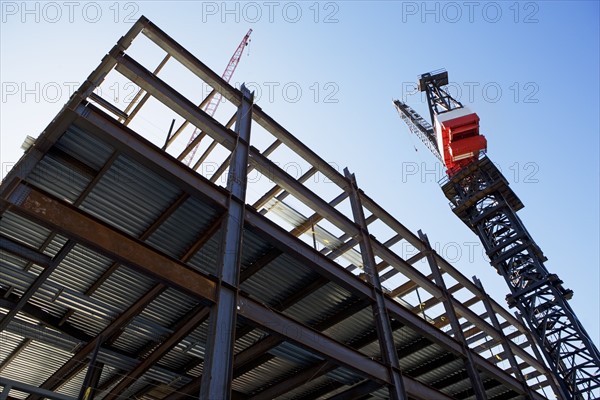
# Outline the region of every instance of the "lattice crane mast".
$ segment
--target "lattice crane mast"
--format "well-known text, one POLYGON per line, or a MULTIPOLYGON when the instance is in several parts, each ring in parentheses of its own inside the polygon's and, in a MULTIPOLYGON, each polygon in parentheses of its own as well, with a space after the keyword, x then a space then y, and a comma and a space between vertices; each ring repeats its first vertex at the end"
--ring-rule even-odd
MULTIPOLYGON (((227 82, 229 82, 236 68, 240 61, 245 47, 249 44, 252 31, 250 28, 236 49, 222 75, 222 78, 227 82)), ((213 89, 213 92, 209 95, 210 99, 202 109, 210 116, 214 116, 222 97, 221 93, 213 89)), ((200 142, 194 146, 194 147, 186 156, 183 160, 183 163, 190 166, 198 148, 200 147, 200 142)), ((201 129, 195 128, 188 142, 187 147, 191 146, 195 139, 200 135, 201 129)))
POLYGON ((564 288, 556 274, 549 273, 544 264, 546 259, 515 212, 524 206, 509 186, 506 179, 485 154, 487 143, 485 137, 479 133, 479 117, 452 97, 443 87, 448 84, 448 74, 444 69, 420 75, 418 79, 418 89, 426 94, 432 125, 402 101, 394 100, 394 104, 401 117, 409 127, 444 164, 448 178, 442 185, 442 190, 449 200, 454 213, 472 230, 478 235, 490 259, 490 263, 505 280, 511 290, 506 299, 510 307, 516 307, 528 325, 554 374, 560 395, 566 400, 585 400, 600 399, 600 353, 567 302, 572 297, 573 291, 564 288))

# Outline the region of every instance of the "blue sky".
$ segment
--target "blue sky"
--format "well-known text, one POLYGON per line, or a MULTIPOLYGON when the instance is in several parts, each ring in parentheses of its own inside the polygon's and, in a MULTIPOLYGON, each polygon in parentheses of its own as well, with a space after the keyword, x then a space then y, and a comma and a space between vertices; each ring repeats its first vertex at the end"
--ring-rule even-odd
POLYGON ((571 305, 596 343, 600 343, 599 198, 599 2, 585 2, 273 2, 214 2, 65 2, 43 3, 2 2, 1 47, 1 150, 2 176, 21 155, 20 146, 26 135, 37 136, 66 101, 71 87, 82 82, 105 54, 141 14, 146 16, 220 74, 240 40, 250 27, 255 31, 232 82, 249 82, 257 95, 257 104, 325 159, 356 174, 359 186, 412 230, 423 229, 434 246, 467 276, 477 275, 501 305, 508 289, 484 259, 478 240, 453 214, 436 182, 442 177, 441 167, 416 137, 411 137, 392 105, 394 97, 405 100, 424 116, 428 115, 424 99, 411 88, 418 74, 442 67, 448 69, 453 92, 481 117, 481 130, 488 140, 488 155, 499 166, 526 207, 518 214, 548 258, 547 269, 558 274, 575 293, 571 305))

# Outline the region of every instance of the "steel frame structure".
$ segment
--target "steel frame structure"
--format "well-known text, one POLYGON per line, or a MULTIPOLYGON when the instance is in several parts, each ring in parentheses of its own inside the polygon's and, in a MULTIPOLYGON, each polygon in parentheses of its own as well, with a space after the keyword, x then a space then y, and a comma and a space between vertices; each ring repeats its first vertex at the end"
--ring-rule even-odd
POLYGON ((181 399, 188 396, 206 398, 285 398, 508 399, 546 399, 545 391, 560 394, 522 323, 429 247, 426 238, 416 236, 357 187, 353 174, 342 175, 252 102, 252 94, 234 88, 143 16, 107 55, 4 180, 0 188, 2 275, 0 289, 1 333, 8 344, 0 362, 2 398, 113 399, 120 397, 181 399), (220 176, 205 177, 173 156, 127 127, 151 98, 186 120, 178 132, 188 125, 213 139, 201 160, 220 147, 229 153, 216 174, 228 173, 227 188, 214 183, 220 176), (200 108, 157 76, 167 60, 176 60, 237 108, 233 117, 223 124, 200 108), (110 73, 118 73, 141 87, 136 105, 122 109, 94 93, 110 73), (140 33, 168 53, 153 73, 125 52, 140 33), (268 158, 282 145, 306 162, 308 171, 297 180, 268 158), (275 184, 252 205, 247 204, 245 190, 250 172, 256 170, 275 184), (338 194, 330 202, 304 184, 318 172, 333 182, 338 194), (183 241, 185 219, 179 216, 194 203, 195 230, 177 252, 168 249, 169 239, 183 241), (324 232, 325 221, 343 233, 336 236, 337 245, 316 249, 314 231, 324 232), (250 144, 250 132, 260 127, 275 139, 263 152, 250 144), (109 181, 126 161, 138 179, 127 182, 109 181), (267 218, 277 212, 302 219, 290 229, 267 218), (394 233, 382 243, 368 232, 377 221, 394 233), (395 246, 402 241, 414 247, 419 253, 404 260, 395 246), (55 164, 69 172, 49 180, 42 173, 55 164), (134 221, 125 205, 141 198, 145 204, 130 209, 144 214, 134 221), (312 212, 306 216, 292 212, 291 201, 299 202, 312 212), (418 290, 426 297, 416 306, 405 299, 418 290), (403 282, 390 291, 381 286, 393 278, 403 282), (433 273, 422 273, 418 264, 426 258, 433 273), (359 254, 357 265, 341 265, 352 254, 359 254), (101 193, 110 193, 112 202, 98 204, 101 193), (353 213, 347 216, 339 206, 349 202, 353 213), (166 228, 176 226, 175 237, 164 236, 166 228), (80 265, 76 281, 68 266, 80 265), (161 204, 154 216, 147 214, 154 204, 161 204), (308 306, 323 298, 321 310, 308 306), (514 359, 507 368, 500 359, 514 359), (106 292, 119 294, 107 301, 106 292), (280 208, 267 208, 275 200, 280 208), (120 292, 120 285, 132 285, 120 292))

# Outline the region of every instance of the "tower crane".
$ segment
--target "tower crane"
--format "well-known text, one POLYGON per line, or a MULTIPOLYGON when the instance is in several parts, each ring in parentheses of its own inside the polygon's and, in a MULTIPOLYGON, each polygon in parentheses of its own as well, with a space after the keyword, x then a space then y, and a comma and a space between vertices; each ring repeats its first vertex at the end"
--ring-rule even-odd
MULTIPOLYGON (((252 29, 250 29, 243 38, 236 49, 222 75, 222 78, 227 82, 229 82, 242 56, 244 48, 249 44, 252 31, 252 29)), ((222 98, 222 94, 214 89, 209 95, 210 99, 202 109, 210 116, 214 116, 214 115, 222 98)), ((183 163, 189 167, 199 147, 200 147, 200 143, 198 142, 191 151, 190 150, 183 160, 183 163)), ((195 128, 188 142, 187 147, 191 146, 194 141, 200 134, 202 130, 195 128)))
POLYGON ((490 259, 490 263, 505 280, 510 290, 506 298, 510 307, 516 307, 530 329, 556 379, 561 397, 568 400, 585 400, 600 399, 600 353, 567 301, 572 297, 573 292, 563 287, 563 283, 556 274, 550 273, 543 263, 547 260, 516 213, 523 205, 502 174, 486 155, 487 141, 479 131, 479 117, 451 96, 444 87, 448 84, 448 72, 442 69, 423 74, 418 76, 418 90, 426 94, 431 124, 403 101, 394 100, 394 104, 401 118, 445 166, 447 177, 442 183, 442 191, 449 200, 453 211, 480 239, 490 259))

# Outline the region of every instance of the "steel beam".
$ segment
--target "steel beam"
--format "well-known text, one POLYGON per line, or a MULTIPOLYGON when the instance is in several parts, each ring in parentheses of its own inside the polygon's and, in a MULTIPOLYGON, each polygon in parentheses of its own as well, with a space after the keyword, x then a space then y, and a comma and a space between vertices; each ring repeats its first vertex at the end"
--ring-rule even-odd
POLYGON ((52 258, 36 249, 25 244, 21 243, 3 235, 0 235, 0 249, 8 252, 31 263, 34 263, 47 269, 51 264, 52 258))
MULTIPOLYGON (((140 88, 138 91, 124 110, 125 117, 119 118, 119 119, 124 125, 128 125, 143 106, 149 99, 150 95, 140 88)), ((158 65, 153 72, 156 76, 161 71, 164 66, 171 57, 168 53, 158 65)), ((181 126, 174 134, 175 137, 183 130, 184 126, 181 126)), ((165 147, 170 144, 168 139, 165 147)), ((198 106, 202 108, 202 105, 198 106)))
POLYGON ((215 301, 215 283, 180 262, 158 253, 149 246, 85 214, 68 204, 43 193, 41 190, 22 185, 12 195, 8 201, 4 199, 0 200, 4 204, 8 203, 8 207, 13 208, 27 217, 36 219, 52 230, 63 233, 85 244, 89 247, 109 255, 112 259, 148 273, 160 281, 166 280, 189 293, 200 296, 211 301, 215 301))
POLYGON ((373 317, 375 321, 380 350, 384 364, 388 367, 391 384, 389 387, 390 398, 397 400, 406 400, 407 398, 400 372, 398 360, 388 314, 385 305, 384 296, 376 266, 375 257, 371 245, 371 241, 366 222, 362 205, 358 193, 358 189, 355 176, 346 168, 344 171, 346 176, 350 183, 351 192, 350 197, 351 206, 355 221, 360 231, 360 247, 363 265, 373 292, 372 297, 375 297, 375 304, 372 305, 373 317))
POLYGON ((218 300, 211 308, 210 313, 206 355, 202 377, 200 395, 200 399, 229 399, 231 395, 231 386, 233 371, 234 348, 241 259, 247 177, 248 156, 250 137, 253 96, 247 88, 242 85, 243 100, 238 110, 236 125, 237 140, 231 158, 231 165, 229 170, 227 188, 230 193, 226 215, 224 222, 224 232, 220 249, 218 268, 218 275, 219 281, 216 288, 218 300))
MULTIPOLYGON (((363 398, 382 386, 375 382, 369 381, 363 381, 353 386, 342 392, 328 398, 327 400, 358 400, 363 398)), ((389 391, 392 392, 392 388, 388 388, 389 391)), ((394 396, 391 393, 390 396, 394 396)))
POLYGON ((18 302, 4 317, 0 322, 0 331, 4 330, 10 322, 42 285, 46 280, 54 271, 75 245, 75 242, 68 240, 39 275, 35 279, 20 298, 18 302))
POLYGON ((252 400, 273 399, 287 393, 292 390, 305 384, 311 380, 323 375, 337 368, 337 366, 329 361, 322 361, 300 372, 295 374, 289 379, 271 386, 265 390, 262 391, 256 395, 249 398, 248 400, 252 400))
POLYGON ((307 327, 278 312, 264 308, 255 301, 248 298, 240 298, 238 314, 264 327, 273 332, 283 336, 303 347, 319 354, 326 358, 366 376, 383 384, 391 384, 386 367, 368 358, 357 351, 346 346, 317 331, 307 327))
POLYGON ((426 245, 426 257, 434 279, 437 285, 441 288, 442 294, 442 301, 450 322, 454 335, 463 347, 465 356, 464 359, 468 375, 472 384, 475 397, 479 400, 486 400, 487 396, 479 373, 475 367, 472 355, 467 343, 461 327, 459 323, 457 315, 454 309, 451 295, 448 291, 434 256, 428 239, 426 235, 419 231, 420 240, 426 245))
POLYGON ((174 332, 159 345, 156 349, 121 380, 103 399, 112 400, 119 398, 121 393, 137 380, 163 356, 207 318, 209 314, 206 307, 201 305, 196 307, 183 318, 178 325, 174 328, 174 332))
MULTIPOLYGON (((193 73, 212 87, 217 89, 224 97, 236 106, 240 106, 240 92, 232 86, 154 24, 145 18, 139 22, 144 25, 143 34, 172 56, 193 73)), ((253 108, 253 119, 275 137, 334 182, 345 192, 347 188, 347 182, 339 172, 264 112, 258 105, 253 108)))
MULTIPOLYGON (((40 386, 42 389, 54 389, 63 383, 65 377, 69 375, 75 368, 81 365, 83 360, 96 348, 98 342, 103 338, 107 338, 124 326, 136 315, 152 301, 158 295, 167 287, 158 283, 154 288, 139 299, 113 321, 97 336, 85 345, 40 386)), ((32 397, 31 400, 37 397, 32 397)))
POLYGON ((489 296, 487 294, 480 280, 475 276, 473 276, 473 280, 480 289, 484 296, 482 301, 492 324, 500 334, 502 346, 511 366, 514 374, 523 384, 523 390, 527 399, 531 399, 531 389, 527 386, 527 381, 524 377, 509 343, 509 340, 504 333, 495 312, 493 311, 489 296))
POLYGON ((58 393, 31 385, 20 382, 6 378, 0 376, 0 386, 3 386, 3 390, 0 396, 1 400, 7 399, 9 394, 10 390, 14 389, 21 392, 30 393, 30 394, 54 400, 77 400, 73 397, 67 396, 63 394, 58 393))

